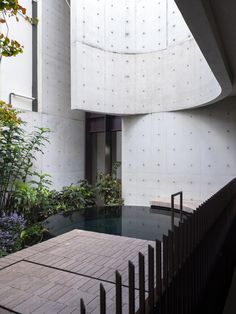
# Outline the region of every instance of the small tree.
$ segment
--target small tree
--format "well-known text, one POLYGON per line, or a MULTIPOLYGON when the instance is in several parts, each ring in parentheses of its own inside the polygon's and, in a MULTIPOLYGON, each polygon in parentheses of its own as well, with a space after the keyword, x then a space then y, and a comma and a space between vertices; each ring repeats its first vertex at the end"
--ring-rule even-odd
POLYGON ((25 123, 18 117, 18 111, 14 110, 10 105, 0 101, 0 175, 0 213, 7 210, 10 203, 11 197, 17 182, 26 182, 27 177, 33 174, 32 170, 33 162, 36 158, 36 152, 43 153, 42 149, 48 141, 47 134, 50 129, 42 128, 36 128, 35 132, 27 134, 24 127, 25 123))

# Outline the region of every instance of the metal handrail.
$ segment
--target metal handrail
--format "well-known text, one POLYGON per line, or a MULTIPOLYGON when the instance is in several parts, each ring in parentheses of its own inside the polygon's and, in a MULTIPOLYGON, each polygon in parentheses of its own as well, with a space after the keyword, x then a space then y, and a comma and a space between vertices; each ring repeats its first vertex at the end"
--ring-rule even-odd
POLYGON ((12 96, 17 97, 18 97, 34 101, 35 100, 37 99, 35 98, 30 96, 26 96, 19 94, 14 93, 10 93, 9 96, 9 104, 12 104, 12 96))
POLYGON ((175 193, 171 195, 171 228, 173 232, 174 228, 174 212, 175 208, 174 207, 174 203, 175 197, 179 195, 180 197, 180 222, 184 221, 183 220, 183 192, 181 191, 176 193, 175 193))

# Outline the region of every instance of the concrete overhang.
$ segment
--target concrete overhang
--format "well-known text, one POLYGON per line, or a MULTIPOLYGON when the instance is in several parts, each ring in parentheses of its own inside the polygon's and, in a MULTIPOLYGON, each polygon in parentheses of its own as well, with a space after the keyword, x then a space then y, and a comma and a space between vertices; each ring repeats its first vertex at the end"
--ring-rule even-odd
POLYGON ((130 1, 126 6, 124 2, 102 1, 96 3, 92 0, 82 3, 75 0, 71 0, 71 33, 72 69, 71 73, 72 97, 72 109, 77 109, 102 113, 124 115, 129 115, 188 109, 206 105, 220 100, 228 96, 232 90, 231 76, 224 53, 213 18, 201 1, 187 0, 177 0, 180 12, 173 0, 164 0, 157 2, 153 0, 145 1, 130 1))
MULTIPOLYGON (((234 76, 230 67, 228 57, 224 47, 219 29, 219 19, 217 20, 209 1, 193 0, 175 0, 175 1, 195 39, 204 56, 221 87, 222 91, 218 97, 207 104, 221 100, 228 96, 232 93, 233 77, 234 76)), ((234 1, 234 5, 231 5, 231 10, 236 10, 236 4, 234 1)), ((227 6, 228 2, 220 1, 222 6, 227 6)), ((234 32, 234 29, 230 30, 234 32)))

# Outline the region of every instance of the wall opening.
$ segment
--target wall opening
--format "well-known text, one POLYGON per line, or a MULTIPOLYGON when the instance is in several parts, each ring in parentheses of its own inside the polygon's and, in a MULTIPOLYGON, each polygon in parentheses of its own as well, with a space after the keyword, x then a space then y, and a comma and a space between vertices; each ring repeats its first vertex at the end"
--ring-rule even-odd
MULTIPOLYGON (((97 172, 101 171, 110 174, 112 170, 112 165, 116 162, 121 162, 121 152, 122 136, 121 117, 115 116, 104 115, 93 113, 86 113, 86 139, 85 162, 85 177, 91 184, 95 184, 96 180, 97 172)), ((117 173, 119 178, 121 178, 121 168, 119 168, 117 173)))

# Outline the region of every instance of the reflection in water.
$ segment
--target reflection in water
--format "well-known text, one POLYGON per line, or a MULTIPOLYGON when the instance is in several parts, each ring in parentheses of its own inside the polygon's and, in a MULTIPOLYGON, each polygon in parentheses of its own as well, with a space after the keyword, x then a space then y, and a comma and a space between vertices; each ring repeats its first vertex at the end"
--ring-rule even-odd
MULTIPOLYGON (((74 229, 78 229, 130 237, 149 240, 162 239, 163 234, 167 234, 168 230, 171 226, 171 213, 169 209, 160 207, 153 209, 154 208, 135 206, 113 206, 111 207, 96 207, 83 209, 79 211, 69 212, 52 216, 45 221, 45 226, 53 235, 59 235, 74 229)), ((179 220, 179 214, 175 213, 175 224, 178 224, 179 220)))

